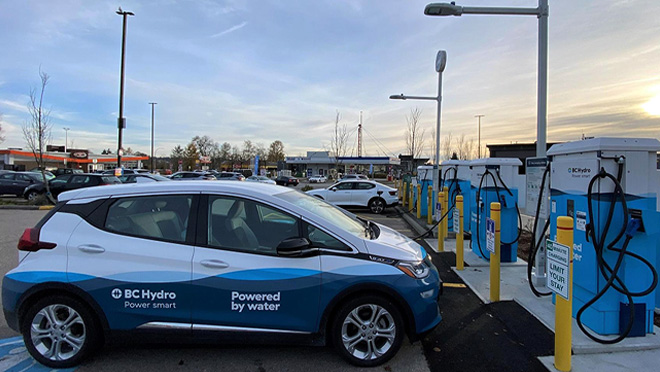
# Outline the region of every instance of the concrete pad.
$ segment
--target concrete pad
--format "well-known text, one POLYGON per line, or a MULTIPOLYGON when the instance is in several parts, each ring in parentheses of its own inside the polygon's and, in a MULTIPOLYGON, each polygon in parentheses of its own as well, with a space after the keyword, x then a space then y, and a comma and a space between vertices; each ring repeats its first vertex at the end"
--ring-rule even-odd
MULTIPOLYGON (((538 298, 531 291, 528 286, 526 266, 501 266, 500 300, 514 300, 527 310, 549 329, 554 332, 555 322, 555 310, 550 296, 538 298)), ((572 318, 573 326, 573 354, 582 354, 624 352, 655 349, 660 349, 660 329, 655 326, 655 332, 644 337, 634 337, 628 338, 617 344, 611 345, 600 344, 588 338, 579 328, 576 321, 572 318)), ((490 302, 490 286, 489 267, 467 267, 462 272, 452 268, 484 303, 490 302)), ((538 288, 542 292, 549 292, 548 288, 538 288)))
MULTIPOLYGON (((595 371, 624 372, 651 371, 656 368, 660 360, 660 350, 648 350, 646 351, 609 353, 595 354, 573 355, 571 363, 571 372, 591 372, 595 371)), ((538 357, 539 361, 550 371, 558 371, 554 366, 554 356, 545 356, 543 357, 538 357)))

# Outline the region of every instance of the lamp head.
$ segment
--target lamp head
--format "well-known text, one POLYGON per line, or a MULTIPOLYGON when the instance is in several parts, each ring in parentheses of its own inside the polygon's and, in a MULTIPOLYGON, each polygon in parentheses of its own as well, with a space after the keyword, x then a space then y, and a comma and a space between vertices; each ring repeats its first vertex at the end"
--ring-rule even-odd
POLYGON ((406 98, 403 93, 399 95, 392 95, 388 98, 391 99, 406 100, 406 98))
POLYGON ((463 7, 455 5, 455 1, 450 3, 433 3, 429 4, 425 7, 424 14, 430 16, 458 16, 462 15, 463 11, 463 7))

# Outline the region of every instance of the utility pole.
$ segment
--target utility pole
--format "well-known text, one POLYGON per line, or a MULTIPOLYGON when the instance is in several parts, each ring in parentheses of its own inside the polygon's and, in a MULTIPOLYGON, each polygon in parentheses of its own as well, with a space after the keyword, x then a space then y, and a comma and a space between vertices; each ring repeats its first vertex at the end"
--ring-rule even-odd
POLYGON ((64 151, 66 154, 67 150, 68 136, 68 131, 71 129, 67 127, 62 128, 65 130, 65 140, 64 151))
POLYGON ((123 130, 126 126, 126 122, 123 113, 124 84, 125 76, 125 54, 126 34, 127 16, 134 16, 133 12, 123 11, 120 6, 116 14, 123 16, 122 42, 121 53, 120 84, 119 110, 118 125, 118 138, 117 161, 117 168, 121 168, 121 159, 123 154, 122 145, 122 140, 123 130))
POLYGON ((481 158, 481 147, 480 143, 481 133, 481 118, 485 116, 486 115, 480 114, 474 116, 478 118, 478 158, 481 158))
POLYGON ((358 149, 357 154, 358 152, 358 157, 362 157, 362 112, 361 110, 359 115, 358 134, 358 149))
POLYGON ((150 102, 151 108, 151 155, 150 160, 151 158, 151 164, 150 169, 151 173, 155 173, 154 170, 154 128, 155 128, 154 124, 155 108, 156 102, 150 102))

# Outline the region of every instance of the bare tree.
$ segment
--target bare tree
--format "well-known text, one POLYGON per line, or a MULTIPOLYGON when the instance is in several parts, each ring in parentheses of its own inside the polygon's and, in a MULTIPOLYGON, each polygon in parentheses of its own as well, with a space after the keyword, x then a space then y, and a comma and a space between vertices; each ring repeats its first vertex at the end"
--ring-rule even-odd
POLYGON ((49 80, 49 74, 40 70, 39 74, 41 82, 39 89, 32 88, 30 91, 30 100, 27 107, 31 118, 23 125, 22 130, 27 146, 31 151, 42 175, 42 179, 46 189, 46 195, 52 202, 56 202, 50 193, 50 189, 45 174, 45 166, 44 155, 47 145, 51 138, 52 125, 50 121, 50 110, 43 107, 45 90, 49 80))
POLYGON ((335 159, 335 169, 337 169, 341 163, 340 157, 344 157, 347 152, 349 133, 346 125, 340 125, 341 116, 339 111, 337 111, 336 114, 333 134, 330 141, 330 146, 329 150, 331 154, 335 159))
POLYGON ((0 143, 4 142, 5 138, 2 133, 3 133, 2 124, 2 114, 0 114, 0 143))
POLYGON ((453 138, 451 133, 447 133, 449 134, 445 135, 441 142, 441 149, 440 153, 441 159, 446 160, 451 158, 453 154, 454 150, 453 149, 453 138))
POLYGON ((419 122, 422 111, 416 107, 411 109, 410 116, 406 115, 407 127, 405 135, 406 143, 407 152, 413 157, 413 163, 415 158, 419 158, 424 151, 425 143, 425 128, 422 128, 419 122))
POLYGON ((275 140, 270 144, 267 156, 267 161, 270 162, 284 161, 285 158, 284 147, 283 143, 279 140, 275 140))
POLYGON ((476 146, 473 138, 466 139, 463 133, 456 141, 456 150, 458 157, 462 160, 468 160, 472 159, 476 157, 476 146))

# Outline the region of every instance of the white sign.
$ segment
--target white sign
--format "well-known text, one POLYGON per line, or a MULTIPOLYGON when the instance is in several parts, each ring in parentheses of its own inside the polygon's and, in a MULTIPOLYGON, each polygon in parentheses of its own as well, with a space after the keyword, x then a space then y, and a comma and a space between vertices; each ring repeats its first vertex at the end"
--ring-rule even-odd
POLYGON ((567 300, 569 295, 568 290, 570 282, 569 270, 570 256, 570 248, 567 246, 551 240, 547 240, 546 248, 547 252, 547 257, 546 266, 548 277, 547 287, 553 292, 567 300))
MULTIPOLYGON (((526 158, 526 198, 525 209, 528 215, 536 215, 537 211, 536 210, 542 181, 548 162, 547 158, 526 158)), ((548 218, 548 206, 550 177, 548 173, 546 177, 539 214, 540 218, 548 218)))
POLYGON ((459 212, 457 208, 454 208, 453 213, 453 230, 455 233, 459 233, 459 229, 460 217, 459 212))
POLYGON ((576 230, 585 231, 586 231, 586 212, 580 211, 576 211, 576 230))
POLYGON ((487 217, 486 222, 486 247, 489 252, 493 254, 495 253, 495 221, 487 217))

